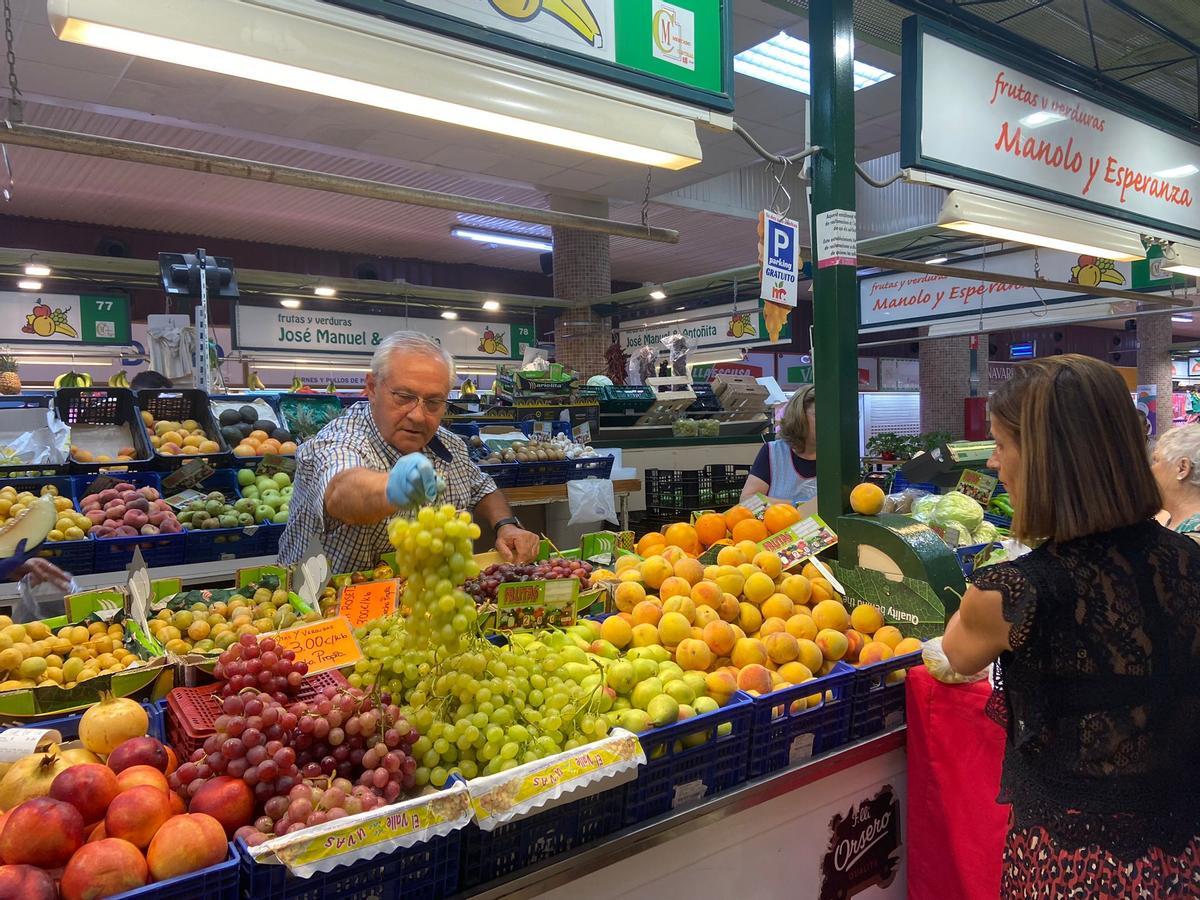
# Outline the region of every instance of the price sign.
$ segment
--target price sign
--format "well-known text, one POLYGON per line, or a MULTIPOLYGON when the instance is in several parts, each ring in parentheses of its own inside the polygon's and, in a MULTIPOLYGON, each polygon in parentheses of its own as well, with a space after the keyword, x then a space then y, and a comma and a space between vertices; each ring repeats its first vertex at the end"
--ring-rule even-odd
POLYGON ((210 476, 215 471, 205 459, 193 459, 184 462, 178 470, 162 479, 162 490, 165 495, 173 494, 198 484, 210 476))
POLYGON ((497 627, 502 630, 527 630, 548 627, 567 627, 575 623, 579 584, 578 579, 569 578, 544 581, 515 582, 501 584, 497 590, 497 627))
POLYGON ((553 423, 548 421, 534 421, 532 424, 533 428, 532 433, 534 440, 539 441, 548 442, 552 440, 553 428, 553 423))
POLYGON ((590 423, 584 422, 572 428, 572 436, 576 443, 583 444, 590 444, 592 439, 590 423))
POLYGON ((785 570, 821 552, 837 543, 837 535, 817 516, 813 516, 799 522, 759 543, 758 547, 762 550, 774 553, 779 556, 785 570))
POLYGON ((362 651, 353 635, 349 621, 341 616, 278 632, 273 636, 280 645, 295 652, 296 660, 307 662, 310 675, 354 664, 362 658, 362 651))
POLYGON ((986 508, 998 483, 998 478, 975 470, 963 470, 956 490, 974 499, 986 508))
POLYGON ((343 587, 339 600, 339 615, 345 617, 353 626, 357 627, 394 612, 397 606, 400 589, 399 580, 389 580, 362 584, 351 584, 343 587))

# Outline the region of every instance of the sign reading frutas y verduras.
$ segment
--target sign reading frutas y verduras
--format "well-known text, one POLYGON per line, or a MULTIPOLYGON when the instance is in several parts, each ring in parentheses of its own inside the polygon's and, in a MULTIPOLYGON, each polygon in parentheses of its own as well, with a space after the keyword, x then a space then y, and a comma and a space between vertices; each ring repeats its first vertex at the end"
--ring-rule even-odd
POLYGON ((21 290, 17 292, 0 292, 0 340, 8 343, 53 344, 64 343, 103 344, 127 344, 131 343, 129 301, 125 295, 76 295, 40 294, 21 290))
POLYGON ((401 317, 342 310, 290 310, 277 306, 261 306, 237 303, 232 342, 237 349, 299 353, 372 354, 383 340, 396 331, 411 328, 433 337, 457 359, 494 360, 500 362, 521 358, 525 348, 536 342, 532 324, 505 324, 435 319, 407 320, 401 317))
POLYGON ((962 277, 896 272, 862 278, 859 282, 860 320, 862 330, 907 327, 919 322, 953 319, 990 313, 1071 303, 1095 303, 1095 298, 1087 294, 1087 288, 1094 286, 1129 288, 1131 278, 1131 264, 1090 256, 1043 249, 1036 254, 1032 250, 963 261, 954 267, 963 271, 962 277), (1028 275, 1036 270, 1049 280, 1079 285, 1078 291, 1061 291, 976 280, 972 276, 973 270, 1001 274, 1028 275))
POLYGON ((732 0, 324 0, 329 3, 382 16, 597 77, 640 87, 723 111, 732 111, 729 33, 728 24, 732 0))
POLYGON ((956 33, 911 16, 905 23, 902 166, 933 170, 1012 190, 1021 195, 1039 195, 1064 204, 1200 238, 1200 204, 1190 180, 1200 156, 1200 146, 1188 137, 1119 112, 1092 99, 1089 89, 1071 90, 1058 85, 1068 81, 1056 76, 1056 85, 1028 73, 1029 61, 1013 61, 956 33))

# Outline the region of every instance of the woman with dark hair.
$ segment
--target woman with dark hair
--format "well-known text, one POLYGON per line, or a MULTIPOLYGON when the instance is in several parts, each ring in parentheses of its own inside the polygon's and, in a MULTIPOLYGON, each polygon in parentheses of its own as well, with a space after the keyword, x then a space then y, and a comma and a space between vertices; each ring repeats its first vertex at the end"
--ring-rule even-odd
POLYGON ((1161 505, 1140 420, 1123 380, 1110 365, 1084 356, 1064 355, 1023 364, 991 399, 991 424, 997 447, 992 462, 1014 501, 1013 535, 1035 549, 1020 559, 978 570, 946 630, 942 646, 952 667, 963 675, 978 672, 999 656, 989 713, 1008 730, 1000 799, 1013 805, 1004 858, 1002 897, 1200 897, 1200 691, 1200 545, 1154 522, 1161 505))
POLYGON ((158 389, 168 389, 173 387, 173 382, 158 372, 153 370, 148 369, 135 375, 131 382, 131 389, 135 391, 141 390, 158 389))

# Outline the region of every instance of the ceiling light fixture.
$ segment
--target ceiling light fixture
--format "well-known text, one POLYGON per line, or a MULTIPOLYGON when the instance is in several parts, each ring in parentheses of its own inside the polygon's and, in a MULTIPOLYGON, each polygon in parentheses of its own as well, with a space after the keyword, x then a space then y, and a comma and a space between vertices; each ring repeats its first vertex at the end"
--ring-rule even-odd
POLYGON ((447 320, 456 320, 459 318, 459 314, 457 312, 450 310, 445 310, 440 313, 440 318, 447 320))
POLYGON ((930 259, 926 261, 926 265, 940 265, 948 262, 949 258, 944 256, 943 256, 930 259))
POLYGON ((43 281, 32 279, 22 279, 17 282, 17 287, 23 290, 40 291, 43 287, 43 281))
POLYGON ((337 295, 337 290, 331 286, 315 286, 313 290, 316 296, 326 298, 330 298, 337 295))
POLYGON ((138 4, 99 0, 49 0, 48 11, 52 30, 61 40, 218 73, 596 155, 675 170, 699 163, 703 159, 695 123, 721 123, 728 117, 608 84, 601 89, 591 79, 478 47, 467 48, 462 42, 374 17, 367 19, 322 3, 298 4, 281 0, 195 0, 165 4, 138 4))
POLYGON ((296 299, 281 299, 279 302, 282 307, 289 309, 299 309, 301 306, 301 302, 296 299))
POLYGON ((492 231, 457 226, 450 229, 452 236, 490 245, 511 247, 548 252, 552 251, 554 245, 548 240, 531 235, 524 235, 492 231))
POLYGON ((482 309, 489 312, 498 312, 501 308, 501 304, 495 300, 485 300, 482 305, 482 309))
MULTIPOLYGON (((734 69, 738 73, 806 94, 811 94, 810 45, 805 41, 781 32, 775 36, 736 55, 734 61, 734 69)), ((893 73, 856 60, 853 67, 854 91, 859 90, 894 77, 893 73)), ((843 51, 848 51, 847 47, 838 47, 843 51)))
POLYGON ((1168 245, 1163 261, 1163 270, 1173 273, 1200 278, 1200 248, 1175 243, 1168 245))
POLYGON ((46 277, 52 273, 52 269, 48 266, 31 262, 25 265, 23 271, 26 276, 30 276, 35 278, 46 277))
POLYGON ((1117 261, 1131 261, 1146 258, 1146 253, 1139 235, 1044 208, 1024 205, 954 190, 948 195, 936 222, 938 227, 1009 241, 1050 248, 1117 261))
POLYGON ((650 291, 648 295, 650 299, 657 301, 665 300, 668 296, 665 290, 660 287, 650 291))
POLYGON ((1184 323, 1189 323, 1193 322, 1193 317, 1190 315, 1171 315, 1171 322, 1184 323))
POLYGON ((1200 172, 1200 168, 1192 164, 1185 164, 1180 166, 1160 171, 1154 173, 1155 176, 1162 178, 1180 178, 1192 176, 1200 172))

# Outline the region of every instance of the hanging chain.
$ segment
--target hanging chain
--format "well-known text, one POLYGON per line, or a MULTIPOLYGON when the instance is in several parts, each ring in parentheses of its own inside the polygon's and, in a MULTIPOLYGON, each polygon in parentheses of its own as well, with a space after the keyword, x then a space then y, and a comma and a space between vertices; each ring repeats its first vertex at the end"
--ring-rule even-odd
POLYGON ((11 0, 3 0, 3 10, 10 94, 7 118, 9 122, 19 123, 23 121, 23 107, 21 98, 22 94, 18 85, 16 67, 15 40, 12 23, 11 0))
POLYGON ((1034 274, 1036 280, 1041 280, 1039 248, 1035 246, 1034 251, 1034 274))
POLYGON ((648 219, 652 180, 653 168, 649 166, 647 168, 647 177, 645 187, 644 196, 641 209, 641 222, 644 228, 649 229, 648 219))

